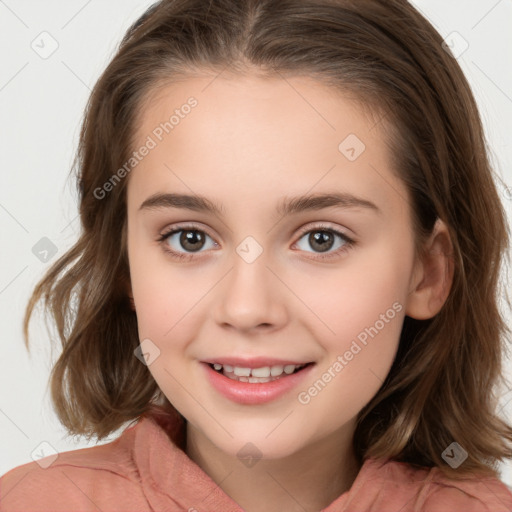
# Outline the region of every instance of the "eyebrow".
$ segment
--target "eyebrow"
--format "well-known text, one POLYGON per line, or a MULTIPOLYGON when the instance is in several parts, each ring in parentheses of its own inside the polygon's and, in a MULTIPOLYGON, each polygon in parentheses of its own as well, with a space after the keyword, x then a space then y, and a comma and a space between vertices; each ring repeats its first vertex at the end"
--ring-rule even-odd
MULTIPOLYGON (((378 214, 382 213, 378 206, 369 200, 347 193, 324 193, 322 194, 306 195, 283 199, 276 209, 277 215, 285 216, 306 211, 315 211, 330 207, 349 208, 363 208, 371 210, 378 214)), ((185 209, 199 212, 212 213, 220 217, 222 216, 223 210, 222 205, 218 204, 203 196, 171 193, 156 193, 145 200, 138 210, 170 208, 185 209)))

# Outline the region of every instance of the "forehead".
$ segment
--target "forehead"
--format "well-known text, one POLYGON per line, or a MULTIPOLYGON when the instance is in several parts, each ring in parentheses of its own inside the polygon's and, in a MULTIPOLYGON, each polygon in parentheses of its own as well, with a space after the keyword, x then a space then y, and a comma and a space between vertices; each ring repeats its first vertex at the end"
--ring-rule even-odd
POLYGON ((223 195, 235 200, 252 199, 259 194, 261 201, 286 193, 296 195, 336 188, 378 199, 383 207, 405 200, 407 195, 403 185, 393 172, 390 153, 378 117, 346 94, 308 77, 284 77, 262 78, 255 76, 223 76, 209 75, 192 77, 155 89, 142 106, 135 132, 135 150, 150 139, 153 147, 132 172, 130 178, 129 196, 141 198, 169 187, 185 192, 194 191, 203 195, 223 195))
MULTIPOLYGON (((238 137, 242 135, 238 129, 243 124, 245 133, 252 135, 259 134, 259 143, 264 142, 263 135, 267 134, 267 140, 272 139, 276 132, 280 134, 283 141, 296 135, 295 143, 305 137, 317 139, 326 135, 337 138, 348 130, 361 135, 369 128, 373 131, 380 117, 351 94, 336 89, 309 77, 299 76, 294 77, 276 76, 265 78, 249 75, 198 75, 200 76, 181 77, 178 81, 159 86, 150 91, 142 102, 135 130, 135 139, 139 140, 176 114, 171 133, 176 141, 180 134, 189 135, 189 130, 177 129, 184 119, 188 118, 198 136, 207 135, 206 139, 222 135, 226 145, 236 129, 238 137), (195 104, 192 109, 187 106, 192 98, 195 104), (198 117, 201 122, 194 122, 198 117), (219 134, 219 127, 224 129, 219 134)), ((379 134, 377 129, 371 139, 379 134)))

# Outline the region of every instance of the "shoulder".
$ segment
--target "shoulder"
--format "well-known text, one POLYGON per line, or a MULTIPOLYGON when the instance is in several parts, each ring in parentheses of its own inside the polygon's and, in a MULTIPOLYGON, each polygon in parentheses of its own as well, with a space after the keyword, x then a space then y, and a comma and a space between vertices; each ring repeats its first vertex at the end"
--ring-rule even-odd
POLYGON ((456 511, 473 512, 512 512, 512 491, 502 482, 496 478, 472 476, 459 480, 450 479, 444 476, 440 469, 415 466, 406 463, 379 459, 370 459, 366 462, 365 483, 364 487, 368 492, 368 485, 379 488, 377 493, 388 501, 398 504, 403 502, 403 511, 408 510, 427 512, 452 512, 456 511))
POLYGON ((512 512, 512 490, 497 478, 472 476, 459 481, 447 478, 436 468, 431 469, 432 479, 427 500, 424 507, 425 512, 447 512, 459 509, 469 512, 512 512))
POLYGON ((124 504, 139 505, 135 508, 142 507, 145 502, 139 483, 138 471, 132 456, 133 426, 124 431, 120 437, 113 441, 102 445, 63 452, 15 467, 0 477, 0 512, 11 512, 24 510, 39 511, 53 511, 68 510, 72 503, 74 511, 120 510, 124 504))

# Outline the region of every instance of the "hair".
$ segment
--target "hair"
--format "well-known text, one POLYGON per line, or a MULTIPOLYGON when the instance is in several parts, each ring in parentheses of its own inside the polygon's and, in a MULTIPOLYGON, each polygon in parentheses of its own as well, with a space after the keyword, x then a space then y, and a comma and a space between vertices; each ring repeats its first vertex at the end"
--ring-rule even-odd
POLYGON ((359 412, 353 442, 356 458, 381 457, 420 466, 439 467, 446 476, 456 479, 471 474, 498 476, 498 461, 512 457, 512 427, 496 414, 498 384, 504 383, 503 357, 510 332, 499 309, 500 294, 511 304, 500 288, 500 272, 511 236, 491 168, 481 120, 471 89, 456 59, 444 48, 441 36, 420 13, 404 0, 164 0, 151 6, 128 30, 112 60, 98 80, 87 103, 74 165, 79 186, 79 209, 82 229, 77 243, 53 264, 35 288, 28 304, 23 325, 27 350, 29 321, 40 300, 54 323, 63 349, 50 374, 52 403, 61 422, 71 434, 101 438, 154 409, 176 415, 176 410, 161 392, 147 367, 133 354, 139 344, 136 313, 131 309, 127 292, 129 273, 126 242, 126 179, 120 181, 103 200, 94 195, 130 157, 144 102, 163 86, 188 77, 229 73, 262 77, 309 76, 340 91, 374 113, 393 158, 393 171, 406 184, 412 208, 416 255, 423 254, 423 244, 439 217, 447 224, 452 243, 453 279, 449 295, 439 313, 429 320, 404 319, 397 356, 377 395, 359 412), (454 470, 443 461, 442 452, 455 440, 469 455, 460 467, 454 470))

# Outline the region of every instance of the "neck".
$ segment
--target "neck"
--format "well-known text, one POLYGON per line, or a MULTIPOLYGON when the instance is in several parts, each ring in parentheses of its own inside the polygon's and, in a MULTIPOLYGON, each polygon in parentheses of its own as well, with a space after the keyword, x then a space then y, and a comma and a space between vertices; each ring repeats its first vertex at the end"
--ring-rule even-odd
POLYGON ((229 496, 247 512, 276 512, 284 510, 291 512, 318 511, 324 509, 343 493, 349 490, 360 469, 354 454, 352 445, 353 425, 346 426, 319 441, 310 444, 285 458, 277 459, 260 459, 247 466, 239 459, 222 451, 200 432, 187 422, 186 453, 229 496))

